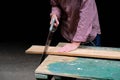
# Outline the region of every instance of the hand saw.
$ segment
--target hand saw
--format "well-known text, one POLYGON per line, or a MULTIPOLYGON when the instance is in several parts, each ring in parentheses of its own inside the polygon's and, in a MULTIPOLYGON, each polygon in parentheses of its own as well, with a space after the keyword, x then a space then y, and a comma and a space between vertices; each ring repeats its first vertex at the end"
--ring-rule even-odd
POLYGON ((46 51, 47 53, 48 48, 50 45, 52 38, 54 32, 56 31, 57 27, 54 27, 55 19, 53 17, 51 23, 49 30, 48 36, 46 41, 44 51, 42 55, 41 56, 40 64, 47 56, 46 51))

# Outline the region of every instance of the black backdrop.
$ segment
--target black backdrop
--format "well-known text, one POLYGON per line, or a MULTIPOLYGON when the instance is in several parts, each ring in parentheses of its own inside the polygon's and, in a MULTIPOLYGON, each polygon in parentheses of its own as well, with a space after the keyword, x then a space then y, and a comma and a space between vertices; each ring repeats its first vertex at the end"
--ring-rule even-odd
MULTIPOLYGON (((50 16, 49 18, 49 15, 51 7, 49 3, 49 0, 43 0, 41 1, 11 1, 5 1, 0 3, 2 3, 1 16, 1 22, 0 27, 1 25, 0 34, 0 42, 17 42, 22 41, 29 42, 35 44, 33 43, 39 44, 43 44, 45 43, 48 32, 50 16)), ((116 47, 120 47, 120 41, 119 37, 120 32, 118 28, 120 27, 119 16, 119 5, 117 1, 113 2, 113 0, 96 0, 97 5, 98 9, 99 16, 102 33, 101 42, 102 40, 102 46, 109 46, 116 47)), ((58 38, 59 33, 56 32, 56 34, 54 38, 56 38, 57 41, 59 37, 58 38)))

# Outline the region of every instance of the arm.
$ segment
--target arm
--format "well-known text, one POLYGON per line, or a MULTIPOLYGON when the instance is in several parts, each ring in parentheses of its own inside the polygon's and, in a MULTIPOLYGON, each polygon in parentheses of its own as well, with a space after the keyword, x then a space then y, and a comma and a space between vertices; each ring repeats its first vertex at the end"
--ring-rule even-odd
POLYGON ((96 8, 95 1, 93 0, 83 0, 83 1, 79 10, 80 13, 79 14, 80 18, 78 23, 77 30, 73 39, 74 40, 70 41, 72 42, 66 45, 62 48, 61 48, 57 51, 62 52, 68 52, 76 49, 80 46, 81 42, 85 42, 86 41, 88 36, 90 33, 92 29, 92 22, 97 11, 96 12, 96 8))
MULTIPOLYGON (((56 0, 51 0, 50 3, 52 8, 51 11, 50 16, 52 21, 52 18, 54 18, 56 22, 54 25, 57 27, 59 24, 59 20, 58 19, 60 18, 61 12, 58 6, 58 1, 56 0)), ((51 20, 50 23, 51 25, 51 20)))
POLYGON ((77 29, 76 33, 73 39, 73 43, 74 41, 79 42, 85 42, 86 41, 88 36, 90 33, 92 29, 92 22, 94 18, 97 13, 96 4, 95 5, 95 0, 83 0, 83 2, 82 2, 79 15, 80 17, 77 29))

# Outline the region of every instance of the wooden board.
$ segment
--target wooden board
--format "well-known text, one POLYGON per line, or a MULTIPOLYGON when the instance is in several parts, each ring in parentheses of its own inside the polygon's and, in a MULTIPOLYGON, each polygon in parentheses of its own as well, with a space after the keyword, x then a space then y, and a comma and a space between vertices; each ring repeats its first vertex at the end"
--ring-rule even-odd
MULTIPOLYGON (((61 47, 56 46, 58 47, 50 46, 48 49, 47 54, 56 55, 72 56, 76 56, 87 57, 99 58, 112 59, 120 59, 120 48, 106 47, 96 47, 86 46, 82 46, 79 48, 73 51, 69 52, 63 52, 65 53, 61 52, 63 53, 57 52, 55 51, 59 48, 61 47)), ((42 54, 44 50, 44 47, 46 46, 37 45, 33 45, 25 51, 27 54, 42 54)))
POLYGON ((120 61, 114 60, 98 59, 89 58, 73 57, 63 56, 49 55, 37 68, 35 71, 35 74, 37 78, 40 78, 41 74, 43 76, 44 74, 44 77, 48 75, 52 75, 61 76, 77 78, 83 80, 83 79, 98 80, 98 79, 101 80, 120 80, 120 61))

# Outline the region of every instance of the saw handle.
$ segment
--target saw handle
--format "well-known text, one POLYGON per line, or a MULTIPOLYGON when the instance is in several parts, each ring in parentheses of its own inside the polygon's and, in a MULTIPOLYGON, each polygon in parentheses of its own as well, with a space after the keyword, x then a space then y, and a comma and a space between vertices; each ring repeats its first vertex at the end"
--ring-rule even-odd
POLYGON ((55 32, 57 28, 58 27, 54 27, 55 19, 53 17, 52 20, 49 30, 51 32, 55 32))

